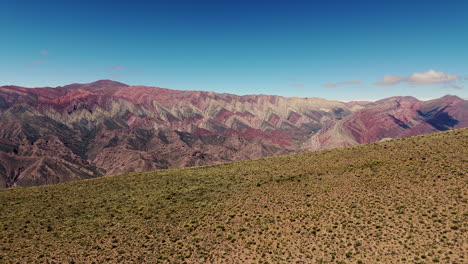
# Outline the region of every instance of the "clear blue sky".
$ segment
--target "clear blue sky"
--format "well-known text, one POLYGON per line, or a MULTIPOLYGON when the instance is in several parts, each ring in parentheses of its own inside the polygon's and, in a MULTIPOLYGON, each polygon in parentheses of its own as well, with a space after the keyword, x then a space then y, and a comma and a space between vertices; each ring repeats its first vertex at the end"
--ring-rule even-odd
POLYGON ((204 90, 242 94, 276 94, 288 96, 315 97, 343 100, 378 99, 396 95, 411 95, 420 98, 435 98, 449 93, 468 98, 468 1, 437 0, 373 1, 328 0, 318 1, 176 1, 97 1, 0 0, 0 85, 13 84, 30 87, 62 85, 77 82, 90 82, 102 79, 111 79, 131 84, 138 84, 185 90, 204 90), (382 82, 384 75, 392 75, 382 82))

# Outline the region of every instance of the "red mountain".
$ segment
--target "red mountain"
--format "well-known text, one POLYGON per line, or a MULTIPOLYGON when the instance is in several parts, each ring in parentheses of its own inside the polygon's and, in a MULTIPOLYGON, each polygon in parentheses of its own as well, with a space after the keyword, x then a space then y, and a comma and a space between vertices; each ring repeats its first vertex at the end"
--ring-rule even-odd
POLYGON ((365 109, 356 112, 338 121, 327 124, 326 126, 308 140, 305 145, 306 149, 313 150, 368 143, 386 139, 398 138, 446 130, 456 128, 468 127, 468 101, 459 98, 459 97, 447 95, 441 98, 428 101, 420 101, 412 97, 394 97, 385 99, 365 105, 365 109))
POLYGON ((189 166, 207 165, 243 159, 250 159, 311 149, 316 149, 350 145, 468 126, 468 102, 453 95, 425 102, 409 97, 390 98, 375 102, 354 102, 346 103, 316 98, 291 98, 268 95, 251 95, 241 96, 199 91, 179 91, 153 87, 133 86, 111 81, 105 80, 87 84, 74 84, 53 88, 26 88, 14 86, 0 86, 0 186, 7 187, 48 184, 126 172, 189 166))

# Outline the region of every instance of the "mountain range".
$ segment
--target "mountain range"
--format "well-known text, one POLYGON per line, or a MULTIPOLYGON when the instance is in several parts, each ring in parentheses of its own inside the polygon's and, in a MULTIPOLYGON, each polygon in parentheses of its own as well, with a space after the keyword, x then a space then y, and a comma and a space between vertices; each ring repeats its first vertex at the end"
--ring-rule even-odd
POLYGON ((413 97, 393 97, 373 102, 361 101, 343 102, 314 98, 285 97, 272 95, 238 95, 200 91, 183 91, 143 86, 131 86, 108 79, 86 84, 73 84, 57 87, 29 88, 14 86, 0 86, 0 187, 8 187, 43 185, 137 171, 218 164, 238 160, 252 159, 289 153, 347 146, 459 128, 468 127, 468 101, 451 95, 428 101, 421 101, 413 97))

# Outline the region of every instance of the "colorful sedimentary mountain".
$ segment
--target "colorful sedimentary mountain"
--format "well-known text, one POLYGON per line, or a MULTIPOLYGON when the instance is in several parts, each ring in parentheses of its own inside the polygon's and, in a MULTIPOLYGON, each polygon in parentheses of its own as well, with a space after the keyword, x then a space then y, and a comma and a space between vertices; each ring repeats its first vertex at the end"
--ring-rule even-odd
POLYGON ((468 126, 468 102, 452 95, 430 101, 420 101, 411 97, 394 97, 375 102, 352 102, 346 103, 316 98, 291 98, 269 95, 250 95, 242 96, 199 91, 178 91, 154 87, 134 86, 106 80, 87 84, 74 84, 53 88, 26 88, 14 86, 0 86, 0 187, 41 185, 128 172, 190 166, 208 165, 237 160, 250 159, 301 151, 352 145, 468 126))
POLYGON ((392 139, 447 130, 455 128, 462 128, 468 126, 468 101, 455 96, 448 95, 438 99, 427 101, 420 101, 412 97, 393 97, 367 104, 365 108, 335 122, 330 122, 317 133, 312 136, 305 144, 305 148, 313 150, 346 146, 368 143, 388 139, 392 139))

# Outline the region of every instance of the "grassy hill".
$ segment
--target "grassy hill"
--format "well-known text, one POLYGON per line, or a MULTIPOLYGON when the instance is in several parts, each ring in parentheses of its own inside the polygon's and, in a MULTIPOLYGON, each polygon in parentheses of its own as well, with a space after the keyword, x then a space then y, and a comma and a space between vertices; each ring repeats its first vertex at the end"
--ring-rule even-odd
POLYGON ((0 190, 0 263, 101 263, 106 262, 139 263, 431 263, 468 263, 467 247, 468 129, 456 130, 353 147, 224 164, 226 165, 135 173, 49 186, 0 190))

